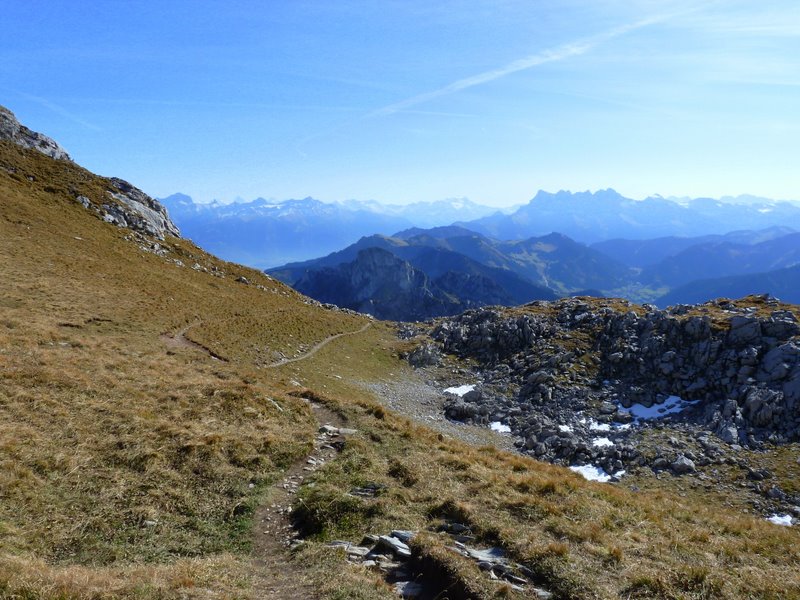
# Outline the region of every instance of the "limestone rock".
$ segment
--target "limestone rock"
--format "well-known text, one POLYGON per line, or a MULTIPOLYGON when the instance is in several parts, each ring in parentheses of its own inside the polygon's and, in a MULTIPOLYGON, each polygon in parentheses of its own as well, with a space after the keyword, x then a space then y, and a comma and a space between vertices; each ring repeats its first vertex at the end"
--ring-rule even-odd
MULTIPOLYGON (((82 195, 76 196, 75 200, 86 208, 98 212, 103 220, 119 227, 129 228, 134 231, 163 240, 166 235, 180 237, 179 229, 172 221, 163 205, 126 181, 116 178, 109 178, 108 201, 99 200, 102 206, 95 207, 89 198, 82 195)), ((0 140, 7 140, 25 148, 33 149, 57 160, 71 161, 70 155, 56 142, 43 134, 35 132, 20 124, 12 112, 0 105, 0 140)))
POLYGON ((118 203, 115 205, 107 204, 103 207, 118 220, 120 225, 163 240, 166 234, 176 237, 180 237, 179 229, 171 220, 165 208, 156 200, 126 181, 116 178, 110 178, 111 183, 114 189, 108 193, 118 203))
POLYGON ((58 160, 72 161, 67 152, 56 142, 52 139, 40 133, 35 132, 22 125, 11 111, 0 105, 0 140, 7 140, 25 148, 32 149, 58 160))
POLYGON ((681 455, 669 466, 674 474, 679 475, 690 473, 696 471, 695 463, 690 459, 683 455, 681 455))
POLYGON ((408 355, 407 360, 413 367, 417 368, 426 366, 437 365, 441 362, 441 354, 436 346, 430 343, 424 343, 416 348, 408 355))

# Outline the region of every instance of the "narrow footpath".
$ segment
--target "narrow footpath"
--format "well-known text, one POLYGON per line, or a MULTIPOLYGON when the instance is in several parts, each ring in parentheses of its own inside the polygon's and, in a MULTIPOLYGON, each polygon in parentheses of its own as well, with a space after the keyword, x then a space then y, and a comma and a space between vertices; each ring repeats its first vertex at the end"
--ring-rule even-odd
POLYGON ((318 594, 309 583, 305 582, 297 564, 291 561, 289 554, 292 543, 298 536, 292 522, 292 506, 296 494, 306 477, 335 457, 344 440, 344 436, 349 430, 344 429, 345 423, 339 415, 319 404, 310 402, 313 413, 320 425, 318 433, 315 437, 313 450, 310 454, 296 462, 269 490, 262 505, 256 511, 254 517, 254 534, 252 555, 254 599, 263 600, 306 600, 316 598, 318 594))

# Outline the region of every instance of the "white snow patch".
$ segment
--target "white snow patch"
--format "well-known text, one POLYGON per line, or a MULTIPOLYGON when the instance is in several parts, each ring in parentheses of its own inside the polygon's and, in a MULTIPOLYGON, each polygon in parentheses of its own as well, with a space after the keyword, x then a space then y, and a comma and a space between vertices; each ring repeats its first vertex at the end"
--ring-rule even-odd
POLYGON ((625 470, 616 471, 613 476, 609 474, 601 468, 593 465, 574 465, 569 467, 569 469, 581 475, 586 479, 591 481, 608 482, 613 478, 619 479, 626 474, 625 470))
POLYGON ((467 393, 475 389, 475 384, 466 384, 459 386, 446 388, 444 391, 446 393, 450 393, 462 397, 467 393))
POLYGON ((611 426, 609 424, 597 422, 595 419, 591 418, 588 419, 584 417, 579 420, 579 423, 584 424, 588 424, 590 431, 600 431, 605 432, 611 430, 611 426))
POLYGON ((579 419, 579 424, 588 424, 590 431, 604 432, 608 432, 612 430, 629 430, 632 424, 625 424, 614 422, 610 424, 606 423, 601 423, 592 418, 584 418, 579 419))
POLYGON ((629 408, 619 407, 620 411, 630 413, 636 421, 658 419, 667 415, 681 412, 690 406, 700 401, 685 401, 677 396, 669 396, 662 404, 653 404, 650 408, 640 404, 634 404, 629 408))
POLYGON ((788 514, 782 515, 774 514, 767 518, 768 521, 774 524, 782 526, 793 526, 793 518, 788 514))
POLYGON ((559 431, 564 432, 572 432, 573 430, 573 428, 571 426, 567 425, 559 425, 558 427, 559 431))
POLYGON ((569 469, 581 475, 586 479, 591 481, 606 482, 610 481, 611 476, 601 468, 593 465, 574 465, 569 467, 569 469))
POLYGON ((609 438, 605 437, 601 437, 593 440, 592 445, 596 447, 604 447, 613 446, 614 444, 609 438))
POLYGON ((502 433, 511 433, 511 428, 507 425, 503 424, 498 421, 496 421, 489 424, 491 430, 496 431, 502 433))

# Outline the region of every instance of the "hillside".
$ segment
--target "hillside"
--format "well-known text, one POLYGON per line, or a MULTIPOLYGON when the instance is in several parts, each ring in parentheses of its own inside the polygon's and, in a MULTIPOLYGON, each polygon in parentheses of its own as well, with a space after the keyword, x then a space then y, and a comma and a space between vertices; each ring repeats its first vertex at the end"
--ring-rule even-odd
MULTIPOLYGON (((627 267, 586 246, 559 234, 508 242, 491 239, 459 227, 441 227, 428 230, 410 229, 391 237, 379 235, 364 237, 354 244, 322 258, 277 267, 266 272, 315 299, 365 311, 381 318, 409 320, 454 314, 468 308, 495 304, 516 305, 539 299, 548 300, 580 290, 617 288, 627 284, 631 273, 627 267), (426 278, 420 280, 419 298, 433 287, 438 298, 449 297, 444 303, 422 305, 403 295, 395 295, 390 311, 369 305, 370 291, 363 278, 356 280, 350 274, 355 264, 362 262, 364 250, 380 249, 407 263, 426 278)), ((377 302, 384 306, 389 296, 377 302)), ((391 275, 385 272, 384 277, 391 279, 391 275)))
POLYGON ((755 292, 763 294, 767 293, 791 303, 800 304, 800 264, 787 268, 752 274, 695 280, 688 284, 677 287, 655 301, 660 306, 666 306, 679 303, 688 304, 699 302, 709 298, 718 298, 723 297, 734 298, 755 292))
MULTIPOLYGON (((0 494, 0 596, 10 598, 171 598, 398 598, 396 584, 422 598, 799 598, 798 528, 774 525, 739 502, 735 485, 716 489, 702 477, 642 476, 622 485, 591 482, 568 470, 507 449, 509 439, 483 428, 452 424, 439 415, 436 402, 410 411, 399 401, 423 388, 443 400, 440 385, 399 357, 424 356, 425 332, 413 332, 346 311, 323 307, 264 274, 216 259, 166 227, 158 231, 118 195, 134 193, 118 180, 97 177, 73 163, 0 140, 0 374, 0 494), (374 565, 359 561, 368 551, 374 565)), ((557 364, 567 351, 591 364, 590 334, 603 321, 607 350, 626 331, 640 307, 607 301, 579 311, 548 302, 509 311, 537 313, 536 344, 559 346, 534 359, 557 364), (548 326, 547 315, 573 333, 548 326)), ((785 495, 797 495, 796 445, 784 444, 730 454, 732 462, 709 467, 744 478, 739 466, 774 457, 770 466, 785 495)), ((468 346, 455 345, 443 368, 450 378, 474 377, 491 357, 470 355, 468 346)), ((478 335, 477 349, 492 343, 493 326, 467 316, 462 324, 468 340, 478 335)), ((648 337, 624 341, 637 358, 648 337)), ((712 318, 731 319, 724 306, 706 307, 712 318)), ((634 374, 621 370, 610 373, 627 383, 634 374)), ((526 365, 508 361, 508 373, 526 365)), ((147 208, 165 217, 156 202, 147 208)))

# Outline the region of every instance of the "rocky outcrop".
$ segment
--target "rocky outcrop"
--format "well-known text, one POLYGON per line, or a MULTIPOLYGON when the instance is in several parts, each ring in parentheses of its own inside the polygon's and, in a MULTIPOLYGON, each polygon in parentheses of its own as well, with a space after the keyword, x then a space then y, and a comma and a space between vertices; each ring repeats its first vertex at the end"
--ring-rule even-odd
MULTIPOLYGON (((659 310, 652 306, 635 306, 620 300, 566 299, 555 302, 537 302, 515 310, 479 309, 436 321, 416 351, 407 354, 414 366, 436 363, 420 359, 437 354, 460 356, 476 366, 468 379, 482 381, 463 395, 446 394, 445 411, 449 419, 508 428, 519 450, 556 464, 598 467, 610 479, 628 469, 645 466, 679 475, 692 474, 706 465, 734 461, 737 448, 800 440, 800 328, 795 311, 771 298, 753 297, 751 302, 717 302, 659 310), (643 433, 657 429, 660 442, 649 445, 643 433)), ((447 386, 463 384, 445 375, 447 386)))
POLYGON ((0 106, 0 139, 10 141, 23 147, 36 150, 55 159, 71 161, 71 159, 67 152, 56 142, 52 139, 42 134, 32 131, 20 123, 12 112, 3 106, 0 106))
POLYGON ((509 378, 519 386, 518 399, 537 405, 551 402, 555 394, 567 391, 573 395, 614 387, 618 392, 618 406, 626 410, 636 403, 649 408, 671 396, 698 402, 695 411, 702 412, 703 422, 726 441, 752 445, 766 439, 777 442, 800 439, 800 326, 793 311, 776 308, 767 314, 754 308, 738 309, 732 305, 712 306, 716 321, 709 315, 694 314, 696 307, 677 306, 664 312, 646 304, 644 312, 597 309, 582 300, 572 299, 554 303, 550 314, 532 312, 510 317, 497 310, 471 311, 440 323, 432 334, 445 352, 474 357, 497 372, 507 370, 509 378))
POLYGON ((698 401, 703 423, 727 442, 755 445, 762 440, 785 442, 800 439, 800 326, 793 311, 776 308, 766 313, 754 307, 739 309, 730 304, 713 306, 715 321, 710 314, 698 315, 695 307, 679 306, 663 311, 650 309, 643 316, 632 312, 606 320, 596 343, 601 362, 601 377, 618 379, 632 390, 629 399, 650 405, 667 394, 698 401))
POLYGON ((110 182, 114 189, 108 193, 115 203, 107 203, 103 205, 105 212, 104 219, 121 227, 126 227, 147 235, 162 239, 167 235, 180 237, 179 229, 172 221, 163 205, 126 181, 116 178, 111 178, 110 182))
MULTIPOLYGON (((105 180, 109 188, 105 197, 91 199, 85 195, 76 192, 75 200, 85 208, 93 211, 106 222, 161 240, 167 235, 180 237, 179 229, 172 221, 163 205, 126 181, 116 178, 105 180)), ((42 134, 35 132, 20 124, 12 112, 0 105, 0 140, 8 141, 27 149, 33 149, 54 159, 72 162, 68 154, 57 142, 42 134)))

